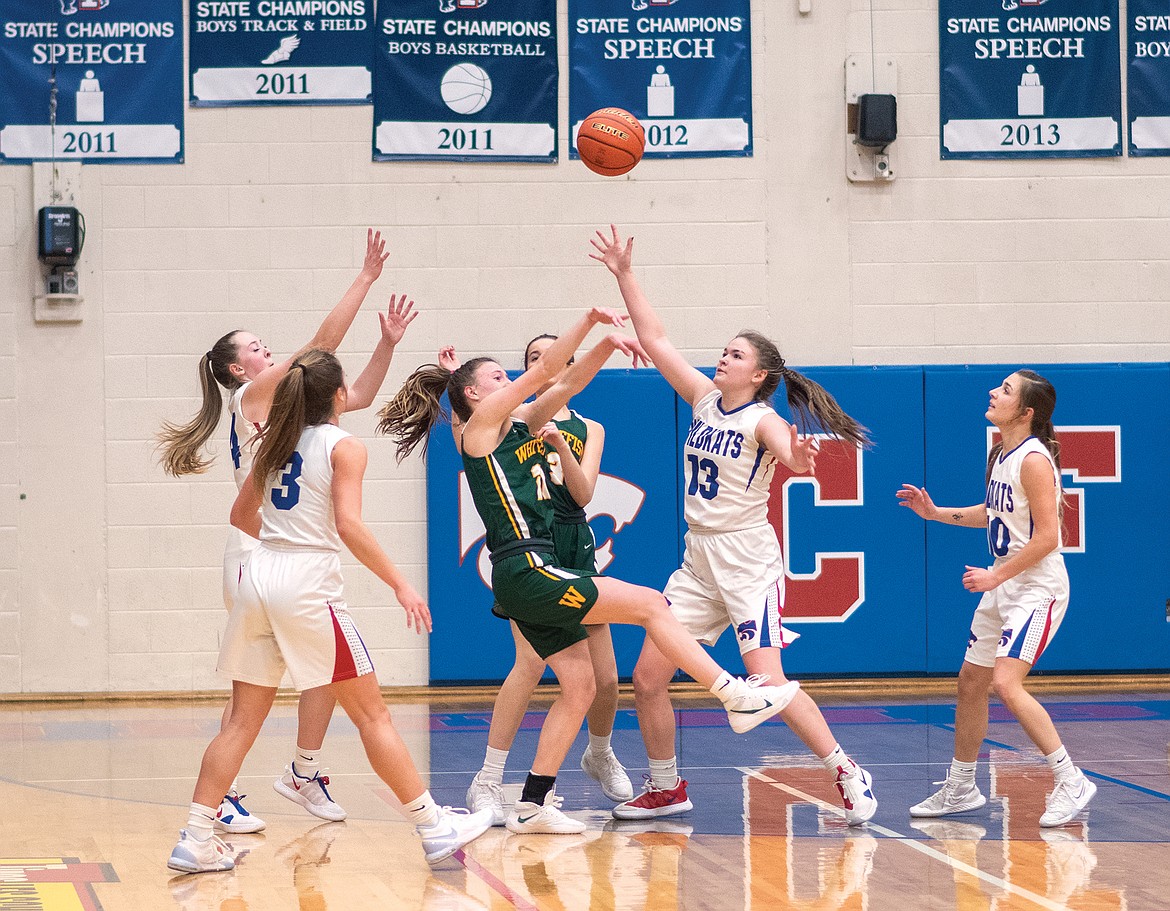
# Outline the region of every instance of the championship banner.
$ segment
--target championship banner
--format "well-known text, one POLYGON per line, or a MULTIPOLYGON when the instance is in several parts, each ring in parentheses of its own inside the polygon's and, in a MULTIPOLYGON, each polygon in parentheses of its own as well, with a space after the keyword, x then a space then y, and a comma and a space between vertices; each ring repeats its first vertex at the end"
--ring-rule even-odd
POLYGON ((17 163, 54 159, 96 162, 182 163, 183 159, 183 13, 181 0, 4 0, 0 5, 0 162, 17 163))
POLYGON ((556 0, 396 0, 379 4, 376 29, 373 160, 557 161, 557 91, 556 0))
POLYGON ((1118 0, 940 0, 940 158, 978 159, 1120 156, 1121 92, 1118 0))
POLYGON ((300 104, 363 104, 372 101, 374 0, 192 0, 189 46, 190 104, 198 106, 300 104))
POLYGON ((1128 0, 1128 116, 1129 120, 1128 153, 1132 156, 1170 156, 1170 6, 1163 0, 1128 0))
POLYGON ((574 141, 580 124, 593 111, 607 107, 624 108, 640 120, 647 136, 644 157, 748 156, 752 155, 750 0, 569 0, 570 74, 569 92, 571 157, 579 158, 574 141))

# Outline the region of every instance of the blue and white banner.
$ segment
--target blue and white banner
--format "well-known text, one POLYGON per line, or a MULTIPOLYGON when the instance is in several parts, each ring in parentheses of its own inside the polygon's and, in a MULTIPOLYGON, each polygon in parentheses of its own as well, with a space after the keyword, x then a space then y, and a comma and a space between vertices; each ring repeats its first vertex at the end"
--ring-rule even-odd
POLYGON ((556 0, 396 0, 379 6, 376 28, 373 152, 374 160, 557 161, 557 91, 556 0))
POLYGON ((569 0, 570 74, 569 92, 571 157, 578 158, 575 143, 580 124, 590 113, 605 107, 623 107, 639 119, 646 130, 645 157, 722 156, 748 156, 752 154, 750 0, 569 0))
POLYGON ((1128 0, 1128 114, 1129 122, 1128 151, 1131 156, 1170 156, 1170 5, 1164 0, 1128 0))
POLYGON ((192 0, 189 60, 191 104, 201 106, 291 104, 360 104, 372 101, 374 0, 192 0))
POLYGON ((942 158, 1029 158, 1115 156, 1121 155, 1121 92, 1118 0, 940 0, 940 149, 942 158))
POLYGON ((99 161, 181 163, 183 159, 183 16, 181 0, 4 0, 0 7, 0 162, 21 163, 55 158, 93 163, 99 161))

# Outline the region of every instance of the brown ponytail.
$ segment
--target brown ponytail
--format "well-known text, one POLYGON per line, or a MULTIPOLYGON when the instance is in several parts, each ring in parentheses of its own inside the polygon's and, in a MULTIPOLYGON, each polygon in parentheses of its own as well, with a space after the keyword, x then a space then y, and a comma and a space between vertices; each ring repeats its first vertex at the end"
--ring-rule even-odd
POLYGON ((465 395, 466 388, 472 384, 479 365, 495 362, 493 358, 479 357, 468 361, 452 372, 435 364, 425 364, 415 370, 406 380, 400 389, 378 412, 377 432, 389 435, 396 444, 396 460, 401 463, 420 443, 425 456, 431 429, 442 420, 450 420, 441 407, 441 395, 447 391, 452 409, 464 423, 471 417, 471 410, 465 395))
POLYGON ((202 395, 201 406, 195 417, 185 424, 164 423, 156 436, 159 458, 165 472, 174 477, 203 473, 209 468, 213 460, 204 456, 201 451, 218 425, 223 407, 223 398, 220 387, 232 392, 241 385, 228 369, 239 357, 235 336, 242 330, 233 330, 219 339, 199 361, 198 374, 202 395))
POLYGON ((344 373, 335 355, 321 349, 309 349, 296 357, 286 374, 277 385, 269 412, 269 418, 261 434, 261 441, 253 462, 252 473, 253 482, 261 492, 265 490, 272 475, 288 463, 305 428, 327 422, 333 418, 334 396, 344 383, 344 373))
POLYGON ((770 402, 782 380, 786 387, 786 400, 791 410, 795 423, 802 432, 824 431, 864 449, 873 447, 866 428, 846 413, 831 394, 819 384, 787 366, 776 345, 761 333, 751 330, 743 330, 736 335, 750 344, 756 353, 758 368, 765 370, 767 374, 755 397, 759 401, 770 402))

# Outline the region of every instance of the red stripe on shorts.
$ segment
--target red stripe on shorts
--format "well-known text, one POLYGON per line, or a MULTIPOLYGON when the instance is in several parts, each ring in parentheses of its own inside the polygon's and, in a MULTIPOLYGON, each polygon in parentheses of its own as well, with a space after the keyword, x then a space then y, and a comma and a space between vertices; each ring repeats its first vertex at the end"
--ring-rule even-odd
POLYGON ((1051 625, 1052 613, 1055 603, 1055 597, 1049 603, 1046 613, 1045 625, 1032 663, 1034 667, 1045 650, 1049 640, 1051 625))
POLYGON ((335 639, 335 665, 332 682, 357 678, 358 674, 350 646, 337 618, 332 605, 330 603, 329 608, 335 639))

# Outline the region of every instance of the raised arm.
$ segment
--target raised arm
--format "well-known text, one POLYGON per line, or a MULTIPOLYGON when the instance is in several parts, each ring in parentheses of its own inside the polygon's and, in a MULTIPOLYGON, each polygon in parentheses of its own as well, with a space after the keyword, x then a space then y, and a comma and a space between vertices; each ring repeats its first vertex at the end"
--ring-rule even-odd
POLYGON ((320 348, 334 353, 350 327, 370 288, 381 274, 384 263, 389 255, 385 250, 385 242, 379 231, 367 230, 367 247, 363 268, 346 293, 324 319, 312 339, 285 361, 272 365, 257 375, 244 391, 241 403, 244 418, 259 423, 266 421, 276 386, 287 372, 296 356, 311 348, 320 348))
POLYGON ((390 299, 386 314, 378 313, 381 330, 381 337, 367 365, 347 391, 346 412, 367 408, 373 402, 384 380, 395 349, 410 324, 418 315, 413 309, 414 303, 403 294, 396 300, 393 294, 390 299))
MULTIPOLYGON (((491 452, 498 445, 502 431, 514 412, 530 397, 551 380, 562 370, 593 326, 597 324, 606 324, 620 327, 627 318, 610 309, 594 307, 590 310, 567 331, 558 337, 539 360, 512 382, 495 390, 481 400, 464 428, 462 439, 463 451, 472 457, 482 457, 491 452)), ((539 430, 567 400, 567 396, 548 411, 540 410, 524 418, 532 429, 539 430)), ((562 384, 558 383, 539 398, 543 399, 562 384)))
POLYGON ((638 341, 618 333, 610 333, 569 368, 556 383, 538 396, 534 402, 516 408, 516 416, 525 421, 532 428, 544 426, 575 395, 582 391, 596 375, 615 351, 620 351, 631 356, 635 366, 641 361, 648 362, 648 357, 638 341))
POLYGON ((919 488, 909 484, 904 484, 896 494, 902 506, 908 507, 923 519, 937 521, 947 524, 968 527, 985 527, 987 522, 986 506, 982 503, 964 507, 936 507, 925 488, 919 488))
POLYGON ((333 477, 331 491, 338 534, 352 554, 375 575, 393 589, 395 596, 406 612, 408 627, 413 626, 418 633, 431 630, 431 616, 426 604, 387 555, 362 519, 362 481, 368 458, 365 446, 356 437, 345 437, 335 445, 332 454, 333 477))
POLYGON ((623 244, 615 226, 611 225, 611 235, 608 239, 602 231, 596 231, 597 237, 590 242, 598 252, 589 256, 604 264, 615 277, 640 343, 656 367, 680 396, 692 406, 715 387, 713 382, 686 361, 667 337, 664 326, 640 287, 632 268, 633 236, 623 244))

